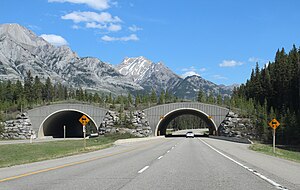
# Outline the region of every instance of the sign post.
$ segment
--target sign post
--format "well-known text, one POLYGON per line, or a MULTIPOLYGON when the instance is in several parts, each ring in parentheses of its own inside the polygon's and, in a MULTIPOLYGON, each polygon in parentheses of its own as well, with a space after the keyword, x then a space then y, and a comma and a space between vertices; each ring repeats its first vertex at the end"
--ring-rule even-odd
POLYGON ((79 121, 83 126, 83 130, 84 144, 84 150, 86 147, 86 126, 90 120, 86 115, 82 115, 82 116, 79 120, 79 121))
POLYGON ((64 124, 63 128, 64 132, 64 141, 66 137, 66 126, 64 124))
POLYGON ((280 124, 275 118, 269 122, 269 125, 272 129, 273 127, 273 152, 275 155, 275 139, 276 129, 280 124))

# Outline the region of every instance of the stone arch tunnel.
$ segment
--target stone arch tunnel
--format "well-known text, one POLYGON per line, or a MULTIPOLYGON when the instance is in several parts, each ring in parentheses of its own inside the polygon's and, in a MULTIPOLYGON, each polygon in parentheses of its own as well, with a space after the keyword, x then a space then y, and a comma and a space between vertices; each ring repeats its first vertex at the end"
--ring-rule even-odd
POLYGON ((217 127, 214 121, 208 117, 208 115, 201 111, 196 109, 190 108, 184 108, 180 109, 177 109, 170 112, 165 115, 166 116, 161 117, 161 120, 158 122, 155 133, 157 136, 162 135, 166 135, 166 132, 168 124, 175 118, 182 115, 193 115, 198 117, 204 121, 208 127, 209 129, 209 133, 212 134, 216 134, 217 132, 217 127))
POLYGON ((63 138, 64 136, 64 127, 65 125, 66 133, 66 137, 69 138, 79 137, 83 137, 83 127, 79 120, 82 116, 82 115, 86 115, 90 120, 86 127, 87 134, 93 133, 97 132, 97 125, 93 119, 93 118, 89 117, 87 114, 77 110, 61 110, 52 114, 45 119, 42 123, 39 130, 45 136, 51 136, 55 138, 63 138))
POLYGON ((170 121, 177 116, 187 114, 191 114, 199 117, 209 126, 210 134, 217 133, 219 126, 229 112, 229 109, 222 107, 214 105, 206 104, 198 102, 181 102, 177 103, 173 103, 160 105, 148 108, 143 110, 145 114, 151 128, 154 136, 163 135, 165 134, 165 129, 170 121))
POLYGON ((32 123, 33 130, 35 130, 38 134, 38 138, 42 138, 46 136, 51 136, 55 138, 59 138, 63 137, 63 126, 66 125, 66 137, 83 137, 83 133, 82 124, 78 121, 82 115, 86 115, 91 121, 87 124, 87 133, 96 132, 104 117, 108 110, 96 106, 84 104, 52 104, 54 105, 41 106, 28 111, 28 114, 32 123))

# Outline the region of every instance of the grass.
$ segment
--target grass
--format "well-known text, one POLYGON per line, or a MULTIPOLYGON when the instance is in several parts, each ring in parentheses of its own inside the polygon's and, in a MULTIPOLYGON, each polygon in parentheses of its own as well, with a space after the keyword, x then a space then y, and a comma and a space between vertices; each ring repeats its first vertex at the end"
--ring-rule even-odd
POLYGON ((250 149, 256 151, 261 152, 265 154, 277 157, 298 162, 300 162, 300 152, 292 151, 279 148, 276 147, 275 150, 275 154, 273 153, 273 149, 272 145, 268 145, 255 143, 250 146, 250 149))
POLYGON ((84 148, 83 140, 77 140, 55 141, 50 142, 34 143, 30 144, 28 143, 20 144, 16 144, 0 145, 0 167, 7 167, 15 165, 23 164, 45 160, 63 157, 102 149, 110 147, 115 141, 119 139, 131 138, 135 136, 128 134, 115 134, 113 135, 107 135, 103 137, 92 138, 90 139, 86 139, 86 148, 84 148))

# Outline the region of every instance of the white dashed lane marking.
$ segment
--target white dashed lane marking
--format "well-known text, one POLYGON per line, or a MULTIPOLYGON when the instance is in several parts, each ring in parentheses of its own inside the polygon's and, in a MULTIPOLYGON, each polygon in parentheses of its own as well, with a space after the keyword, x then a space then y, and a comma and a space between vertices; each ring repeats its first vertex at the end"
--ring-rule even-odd
POLYGON ((164 157, 162 156, 160 156, 157 158, 159 160, 164 157))
POLYGON ((147 168, 148 170, 149 166, 145 166, 145 167, 138 171, 138 173, 143 173, 147 168))

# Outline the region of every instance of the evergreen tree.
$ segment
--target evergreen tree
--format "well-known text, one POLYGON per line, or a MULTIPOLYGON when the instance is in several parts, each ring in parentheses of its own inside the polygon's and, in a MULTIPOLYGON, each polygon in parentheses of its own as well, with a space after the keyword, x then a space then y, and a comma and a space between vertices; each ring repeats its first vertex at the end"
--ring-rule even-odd
POLYGON ((31 104, 33 101, 33 95, 32 97, 33 91, 33 78, 31 74, 31 73, 30 69, 26 74, 26 77, 24 79, 24 91, 25 99, 31 104))
POLYGON ((34 94, 33 92, 34 99, 36 103, 40 103, 42 98, 43 89, 43 85, 38 76, 36 76, 34 80, 33 86, 33 90, 34 94))
POLYGON ((159 98, 159 100, 158 104, 164 104, 165 102, 165 96, 164 91, 161 91, 159 98))
POLYGON ((128 98, 127 96, 128 102, 128 104, 131 105, 133 104, 133 100, 131 95, 132 94, 128 93, 128 98))
POLYGON ((204 94, 202 90, 200 89, 198 93, 197 100, 199 102, 203 102, 204 96, 204 94))
POLYGON ((151 100, 151 103, 157 103, 157 95, 154 89, 152 89, 150 100, 151 100))
POLYGON ((44 86, 43 93, 43 100, 47 102, 52 102, 54 97, 54 88, 52 84, 51 79, 48 77, 46 80, 46 82, 44 86))

